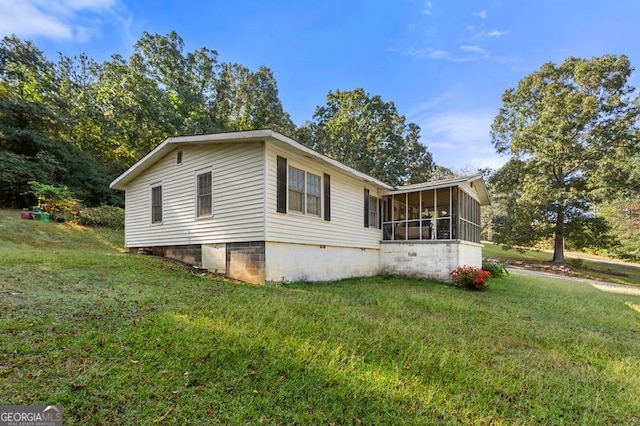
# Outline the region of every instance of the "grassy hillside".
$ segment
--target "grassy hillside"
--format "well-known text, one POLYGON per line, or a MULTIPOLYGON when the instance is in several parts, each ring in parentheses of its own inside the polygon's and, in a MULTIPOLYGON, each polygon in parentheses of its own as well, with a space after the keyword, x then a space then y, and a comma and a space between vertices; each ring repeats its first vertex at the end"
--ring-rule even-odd
MULTIPOLYGON (((570 253, 565 256, 571 265, 576 275, 581 277, 635 286, 640 286, 640 265, 634 263, 626 262, 595 255, 587 255, 575 253, 570 253)), ((513 249, 503 250, 501 246, 484 242, 483 256, 493 258, 498 258, 523 261, 528 262, 551 262, 553 253, 531 250, 520 251, 513 249)))
POLYGON ((121 253, 119 234, 61 224, 20 221, 15 211, 0 213, 0 392, 3 404, 61 404, 65 409, 65 424, 219 424, 355 424, 427 424, 440 423, 489 424, 639 424, 640 415, 640 297, 606 294, 583 284, 516 276, 492 281, 489 292, 465 292, 440 283, 402 278, 352 279, 330 284, 295 284, 278 287, 253 286, 194 276, 178 267, 155 258, 121 253))

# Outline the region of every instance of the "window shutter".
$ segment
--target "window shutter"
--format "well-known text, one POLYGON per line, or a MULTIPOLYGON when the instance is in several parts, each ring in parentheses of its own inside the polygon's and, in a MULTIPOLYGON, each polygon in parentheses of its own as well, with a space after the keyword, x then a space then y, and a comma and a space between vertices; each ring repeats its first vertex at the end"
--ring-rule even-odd
POLYGON ((364 189, 364 227, 369 227, 369 193, 370 193, 368 189, 364 189))
POLYGON ((282 213, 286 213, 287 209, 287 162, 286 158, 281 157, 277 155, 277 212, 282 213))
POLYGON ((324 221, 331 221, 331 214, 330 181, 330 175, 324 174, 323 178, 324 190, 324 221))

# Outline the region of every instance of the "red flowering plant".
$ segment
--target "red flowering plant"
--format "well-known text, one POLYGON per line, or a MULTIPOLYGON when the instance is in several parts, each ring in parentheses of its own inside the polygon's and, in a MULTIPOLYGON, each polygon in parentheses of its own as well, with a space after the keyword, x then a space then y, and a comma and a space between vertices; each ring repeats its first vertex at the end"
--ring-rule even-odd
POLYGON ((459 266, 450 273, 453 285, 463 288, 473 290, 484 290, 488 288, 487 281, 492 277, 491 273, 480 268, 471 266, 463 265, 465 266, 459 266))

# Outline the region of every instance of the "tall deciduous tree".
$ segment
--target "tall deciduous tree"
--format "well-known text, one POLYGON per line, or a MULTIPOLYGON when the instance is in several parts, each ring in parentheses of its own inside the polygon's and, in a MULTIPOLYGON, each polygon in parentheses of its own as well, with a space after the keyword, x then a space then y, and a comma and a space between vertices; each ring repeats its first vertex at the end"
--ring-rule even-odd
POLYGON ((6 37, 0 43, 0 205, 11 206, 26 206, 29 201, 27 181, 35 180, 68 186, 89 205, 109 201, 108 181, 103 170, 87 155, 71 144, 65 137, 69 124, 63 107, 67 98, 57 76, 56 68, 32 42, 25 42, 15 37, 6 37))
POLYGON ((595 215, 592 208, 594 203, 610 197, 620 188, 629 187, 632 176, 627 165, 631 154, 638 149, 637 124, 639 110, 637 100, 632 97, 634 88, 627 84, 632 68, 626 56, 605 55, 588 60, 570 57, 561 64, 546 63, 537 71, 523 78, 516 87, 508 89, 502 96, 503 104, 492 126, 492 140, 498 152, 510 156, 510 161, 493 177, 493 187, 501 196, 508 213, 498 220, 496 241, 505 243, 528 244, 550 237, 554 238, 554 262, 564 262, 564 238, 582 247, 603 245, 607 227, 603 219, 595 215))
POLYGON ((217 121, 223 130, 247 130, 265 128, 270 128, 288 135, 292 134, 295 127, 288 114, 284 110, 278 96, 278 90, 276 81, 270 69, 264 66, 253 72, 241 65, 233 63, 223 63, 220 74, 215 86, 217 95, 215 112, 217 121))
POLYGON ((412 123, 406 123, 405 118, 399 114, 393 102, 385 102, 378 96, 371 96, 360 88, 352 91, 328 92, 326 105, 317 107, 312 120, 297 131, 297 139, 314 149, 358 170, 391 184, 413 183, 427 181, 432 174, 434 166, 431 155, 419 140, 420 127, 412 123))
POLYGON ((65 184, 87 203, 113 202, 113 193, 106 187, 109 179, 118 174, 167 136, 179 134, 198 134, 226 130, 244 130, 268 127, 291 135, 295 127, 279 101, 277 84, 271 70, 261 66, 255 73, 238 64, 218 63, 218 55, 213 49, 201 48, 192 52, 185 51, 183 41, 174 31, 166 35, 144 33, 134 46, 134 52, 128 59, 114 54, 109 61, 99 64, 86 55, 70 58, 60 55, 57 62, 50 61, 34 43, 11 36, 0 41, 0 205, 20 205, 27 201, 24 196, 27 181, 36 180, 51 184, 65 184))

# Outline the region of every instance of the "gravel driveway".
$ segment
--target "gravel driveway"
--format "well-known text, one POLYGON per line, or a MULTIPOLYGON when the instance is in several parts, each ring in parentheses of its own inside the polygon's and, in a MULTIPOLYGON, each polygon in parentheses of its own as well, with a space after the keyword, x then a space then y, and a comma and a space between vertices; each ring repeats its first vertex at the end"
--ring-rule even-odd
POLYGON ((594 280, 582 278, 560 275, 518 268, 510 267, 508 269, 509 273, 535 276, 556 279, 560 279, 580 282, 591 285, 600 290, 613 293, 619 293, 640 296, 640 287, 636 287, 632 286, 594 280))

